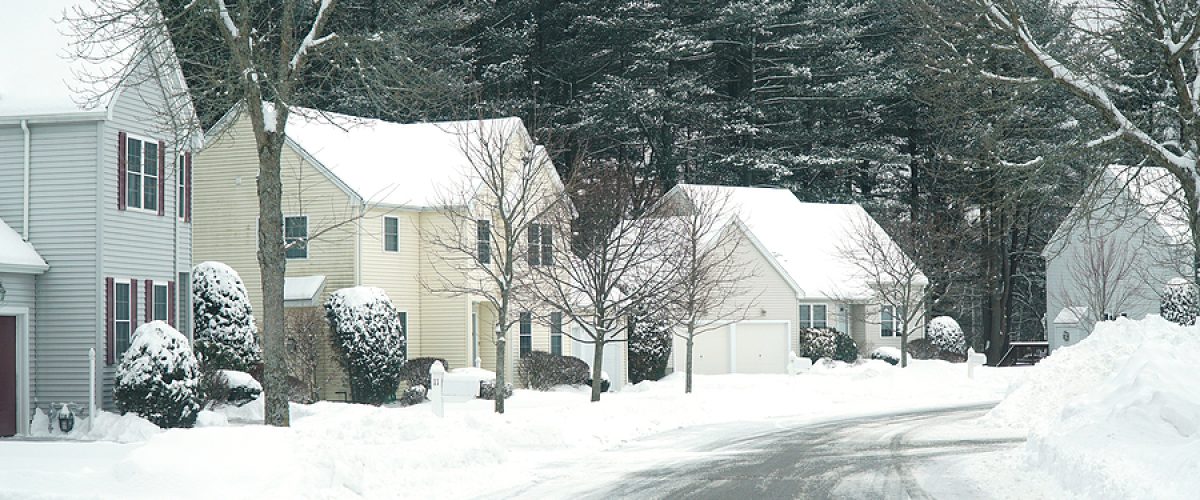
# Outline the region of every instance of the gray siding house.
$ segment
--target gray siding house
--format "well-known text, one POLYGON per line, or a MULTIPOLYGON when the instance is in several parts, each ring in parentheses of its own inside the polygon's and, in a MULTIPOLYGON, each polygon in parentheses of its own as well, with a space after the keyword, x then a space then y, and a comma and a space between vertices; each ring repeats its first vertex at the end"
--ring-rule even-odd
POLYGON ((1050 350, 1076 343, 1088 336, 1096 322, 1122 316, 1138 319, 1159 312, 1161 293, 1171 279, 1191 275, 1190 266, 1192 253, 1189 232, 1178 183, 1168 172, 1160 168, 1113 165, 1106 168, 1064 222, 1056 231, 1042 253, 1046 261, 1047 309, 1045 319, 1050 350))
POLYGON ((10 346, 15 354, 9 360, 0 354, 0 374, 14 372, 11 402, 0 397, 0 416, 12 405, 17 433, 26 433, 34 410, 70 402, 85 408, 89 399, 89 348, 97 352, 97 401, 110 408, 114 369, 135 327, 151 319, 169 320, 187 334, 190 258, 190 151, 199 147, 199 136, 178 125, 194 123, 185 84, 169 43, 158 44, 153 50, 126 50, 120 60, 100 61, 101 69, 126 68, 119 81, 99 84, 79 78, 90 70, 67 56, 72 41, 63 33, 70 32, 58 20, 73 1, 30 2, 0 17, 0 32, 22 42, 0 44, 0 58, 18 70, 0 78, 0 219, 44 260, 45 269, 25 268, 22 274, 9 273, 0 265, 0 280, 7 291, 0 299, 0 353, 10 346), (2 328, 5 323, 15 324, 11 333, 2 328))

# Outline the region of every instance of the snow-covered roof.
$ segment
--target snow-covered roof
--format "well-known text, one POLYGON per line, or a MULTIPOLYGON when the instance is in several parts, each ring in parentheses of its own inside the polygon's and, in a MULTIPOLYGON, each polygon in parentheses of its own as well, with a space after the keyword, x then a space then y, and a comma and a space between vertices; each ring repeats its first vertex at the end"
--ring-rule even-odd
POLYGON ((323 292, 326 281, 326 276, 322 275, 313 275, 315 276, 285 277, 284 288, 284 298, 285 302, 293 303, 302 302, 306 305, 318 305, 320 296, 323 292))
MULTIPOLYGON (((872 281, 856 263, 846 257, 844 249, 860 226, 866 223, 871 230, 880 232, 885 241, 892 242, 870 215, 857 204, 830 204, 801 202, 788 189, 736 187, 680 184, 675 189, 688 194, 709 191, 727 199, 728 206, 735 207, 737 219, 745 225, 752 240, 794 285, 800 298, 828 298, 848 300, 866 300, 874 295, 871 286, 872 281)), ((920 277, 917 282, 924 285, 924 278, 920 277)))
POLYGON ((1064 307, 1053 319, 1053 324, 1078 324, 1086 316, 1088 308, 1085 306, 1072 306, 1068 307, 1064 307))
POLYGON ((469 186, 472 168, 468 155, 469 148, 478 148, 481 140, 530 142, 523 124, 519 118, 508 118, 404 124, 305 109, 298 109, 289 115, 286 132, 291 140, 367 202, 387 205, 421 207, 437 207, 441 199, 469 186))
POLYGON ((31 244, 23 240, 21 236, 0 218, 0 272, 42 273, 48 269, 48 265, 36 251, 31 244))
POLYGON ((1160 167, 1139 167, 1120 165, 1109 165, 1106 170, 1108 176, 1107 181, 1126 191, 1134 201, 1142 205, 1146 212, 1164 232, 1172 244, 1184 244, 1190 241, 1190 235, 1183 195, 1177 179, 1165 169, 1160 167))
POLYGON ((94 76, 111 74, 126 57, 119 55, 99 61, 87 61, 76 58, 71 27, 64 19, 69 10, 80 4, 79 0, 39 0, 35 1, 12 2, 3 9, 4 14, 0 16, 0 67, 6 68, 0 74, 0 116, 16 116, 75 113, 102 110, 107 107, 112 93, 91 109, 81 104, 80 93, 91 90, 96 84, 94 76))

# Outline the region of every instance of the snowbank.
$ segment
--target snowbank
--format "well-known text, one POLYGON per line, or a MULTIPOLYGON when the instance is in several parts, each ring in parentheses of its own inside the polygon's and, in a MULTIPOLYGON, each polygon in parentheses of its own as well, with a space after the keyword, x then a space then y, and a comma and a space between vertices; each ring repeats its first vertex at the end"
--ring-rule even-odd
POLYGON ((878 360, 853 364, 823 363, 804 375, 696 375, 693 394, 685 396, 680 373, 656 382, 644 382, 604 396, 600 403, 589 403, 587 388, 543 392, 519 390, 506 403, 506 414, 493 414, 491 401, 479 400, 445 404, 445 418, 435 418, 427 404, 400 408, 325 402, 292 406, 292 428, 274 428, 246 423, 262 417, 261 399, 240 408, 223 407, 201 415, 198 428, 161 431, 132 446, 66 449, 45 458, 24 448, 0 449, 0 496, 21 497, 49 490, 61 497, 154 498, 223 498, 231 495, 282 498, 366 497, 371 498, 469 498, 493 494, 557 472, 551 464, 583 456, 653 434, 689 426, 751 420, 805 422, 850 415, 875 414, 1000 400, 1014 375, 1024 370, 982 368, 974 380, 967 379, 965 366, 938 361, 915 361, 905 370, 878 360), (65 452, 68 462, 45 479, 29 472, 56 465, 65 452))
POLYGON ((64 434, 58 430, 57 422, 51 422, 49 416, 40 409, 36 409, 29 433, 33 437, 88 441, 109 441, 121 443, 133 443, 145 441, 164 431, 151 422, 133 413, 122 415, 100 411, 93 423, 89 424, 89 418, 78 417, 71 432, 64 434))
POLYGON ((1026 457, 1033 466, 1051 473, 1066 487, 1088 498, 1192 498, 1200 488, 1200 385, 1195 384, 1195 358, 1200 349, 1200 327, 1183 327, 1152 315, 1141 322, 1124 319, 1100 323, 1089 337, 1073 346, 1061 348, 1029 372, 1028 378, 987 416, 990 423, 1030 429, 1026 457))

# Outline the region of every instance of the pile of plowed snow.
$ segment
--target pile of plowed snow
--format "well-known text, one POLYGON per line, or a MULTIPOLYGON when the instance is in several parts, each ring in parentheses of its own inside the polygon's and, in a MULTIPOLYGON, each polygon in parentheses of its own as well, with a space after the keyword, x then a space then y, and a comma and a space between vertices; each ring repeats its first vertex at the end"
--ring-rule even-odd
POLYGON ((1008 397, 988 415, 988 421, 1002 426, 1027 427, 1030 431, 1027 449, 1030 464, 1053 475, 1068 489, 1090 498, 1194 498, 1200 486, 1200 370, 1196 361, 1200 353, 1200 327, 1183 327, 1153 316, 1139 321, 1124 319, 1099 324, 1090 336, 1073 346, 1061 348, 1033 369, 1008 397))

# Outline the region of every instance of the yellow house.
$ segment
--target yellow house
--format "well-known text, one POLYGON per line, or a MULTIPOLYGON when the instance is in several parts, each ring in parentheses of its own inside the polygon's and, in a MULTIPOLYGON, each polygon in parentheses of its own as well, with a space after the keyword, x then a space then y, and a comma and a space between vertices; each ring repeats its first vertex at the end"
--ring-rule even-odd
MULTIPOLYGON (((285 239, 289 243, 284 303, 289 307, 320 306, 328 294, 344 287, 369 286, 384 288, 401 314, 408 340, 408 357, 444 357, 452 368, 474 366, 495 371, 495 310, 482 295, 463 291, 471 278, 451 264, 456 258, 441 239, 452 229, 463 227, 450 205, 480 185, 469 165, 479 157, 480 144, 506 149, 499 155, 509 160, 541 152, 519 118, 406 124, 296 108, 290 114, 282 162, 285 239)), ((257 261, 257 155, 249 117, 236 106, 209 131, 205 149, 196 155, 193 183, 193 261, 221 261, 238 271, 246 285, 254 311, 261 310, 261 284, 257 261)), ((520 318, 510 331, 507 373, 523 351, 540 350, 570 354, 571 346, 547 314, 521 315, 519 309, 512 314, 520 318)), ((317 391, 320 399, 347 399, 348 392, 344 374, 332 360, 329 341, 321 341, 317 391)), ((564 189, 551 162, 541 160, 546 189, 564 189)), ((472 220, 470 231, 457 231, 465 249, 482 246, 472 220)))

